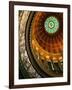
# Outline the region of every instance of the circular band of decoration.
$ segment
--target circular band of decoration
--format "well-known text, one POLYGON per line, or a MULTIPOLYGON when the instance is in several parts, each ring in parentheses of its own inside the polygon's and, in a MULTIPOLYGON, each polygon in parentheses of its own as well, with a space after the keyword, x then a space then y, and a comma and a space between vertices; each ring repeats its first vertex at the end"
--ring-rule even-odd
POLYGON ((31 62, 34 67, 38 73, 44 77, 51 76, 57 77, 58 75, 58 77, 63 75, 63 68, 62 70, 63 66, 62 64, 63 62, 63 17, 62 13, 58 13, 44 12, 31 12, 29 16, 28 21, 26 27, 26 49, 31 62))

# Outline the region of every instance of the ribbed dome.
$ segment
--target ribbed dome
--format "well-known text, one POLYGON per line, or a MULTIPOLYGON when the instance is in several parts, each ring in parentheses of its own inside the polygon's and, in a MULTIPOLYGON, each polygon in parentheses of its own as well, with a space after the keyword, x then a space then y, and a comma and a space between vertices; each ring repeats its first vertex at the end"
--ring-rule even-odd
POLYGON ((32 28, 33 26, 32 30, 34 30, 35 37, 40 46, 47 51, 50 52, 58 53, 62 51, 63 50, 62 45, 63 47, 63 30, 62 26, 61 26, 63 22, 60 20, 62 20, 62 16, 61 18, 58 14, 54 14, 54 16, 53 13, 49 14, 47 13, 40 12, 36 13, 33 19, 32 28), (49 17, 52 16, 56 17, 58 19, 59 23, 59 27, 56 33, 52 34, 51 34, 47 32, 46 31, 44 25, 44 23, 47 17, 48 18, 49 17))
POLYGON ((43 53, 47 52, 49 54, 51 55, 44 54, 49 57, 51 57, 48 59, 53 58, 51 59, 55 58, 58 59, 62 57, 63 47, 63 20, 62 22, 63 18, 61 14, 62 13, 48 13, 44 12, 46 13, 42 12, 37 12, 36 14, 35 12, 32 22, 31 26, 32 24, 31 29, 32 33, 33 47, 37 49, 37 48, 40 50, 36 51, 40 53, 40 54, 44 52, 42 51, 46 51, 43 53), (49 23, 48 28, 49 31, 46 30, 47 27, 45 27, 45 23, 46 25, 48 22, 48 25, 49 23), (54 26, 50 26, 51 25, 52 25, 54 26), (48 20, 49 18, 49 22, 48 20), (51 29, 51 33, 50 31, 51 29), (40 48, 41 46, 41 50, 40 48), (53 24, 54 22, 54 25, 53 24), (56 29, 58 30, 55 30, 56 29), (40 52, 41 51, 43 52, 40 52))

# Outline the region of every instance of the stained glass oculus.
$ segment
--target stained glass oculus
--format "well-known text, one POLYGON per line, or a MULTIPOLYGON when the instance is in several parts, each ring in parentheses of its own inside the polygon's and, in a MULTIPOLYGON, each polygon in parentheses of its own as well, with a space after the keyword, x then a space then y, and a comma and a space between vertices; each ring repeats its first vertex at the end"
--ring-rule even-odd
POLYGON ((51 16, 49 17, 45 20, 44 26, 46 31, 47 32, 51 34, 55 33, 55 31, 56 33, 59 27, 59 22, 56 17, 52 16, 51 16))

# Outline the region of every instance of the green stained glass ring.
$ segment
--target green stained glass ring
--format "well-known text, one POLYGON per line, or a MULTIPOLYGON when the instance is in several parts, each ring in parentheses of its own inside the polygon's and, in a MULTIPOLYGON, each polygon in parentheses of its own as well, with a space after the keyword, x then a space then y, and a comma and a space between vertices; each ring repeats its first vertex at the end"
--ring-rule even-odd
POLYGON ((58 29, 59 27, 59 22, 56 17, 52 16, 48 17, 45 21, 44 25, 46 32, 47 32, 51 34, 55 33, 58 29))

